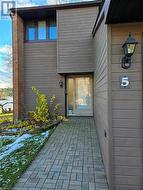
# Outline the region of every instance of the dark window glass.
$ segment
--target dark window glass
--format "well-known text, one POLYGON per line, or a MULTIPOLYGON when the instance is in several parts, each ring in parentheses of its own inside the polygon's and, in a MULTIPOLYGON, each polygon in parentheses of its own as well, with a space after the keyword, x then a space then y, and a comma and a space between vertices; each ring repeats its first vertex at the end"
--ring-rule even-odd
POLYGON ((30 41, 35 40, 35 26, 34 22, 31 22, 27 24, 27 40, 28 40, 30 41))
POLYGON ((53 40, 57 39, 57 31, 56 22, 55 21, 51 21, 50 23, 49 30, 49 39, 53 40))
POLYGON ((46 40, 46 21, 38 21, 38 40, 46 40))

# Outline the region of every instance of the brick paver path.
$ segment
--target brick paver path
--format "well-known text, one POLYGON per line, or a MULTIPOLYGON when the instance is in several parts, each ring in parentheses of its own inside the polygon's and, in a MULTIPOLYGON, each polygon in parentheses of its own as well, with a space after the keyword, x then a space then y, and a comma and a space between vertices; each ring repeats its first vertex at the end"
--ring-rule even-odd
POLYGON ((79 118, 75 117, 76 118, 70 118, 66 124, 60 124, 54 132, 44 147, 30 166, 26 171, 21 177, 13 189, 16 190, 22 189, 25 190, 86 190, 108 190, 105 174, 98 141, 97 136, 96 127, 95 129, 94 121, 92 117, 84 117, 79 118))

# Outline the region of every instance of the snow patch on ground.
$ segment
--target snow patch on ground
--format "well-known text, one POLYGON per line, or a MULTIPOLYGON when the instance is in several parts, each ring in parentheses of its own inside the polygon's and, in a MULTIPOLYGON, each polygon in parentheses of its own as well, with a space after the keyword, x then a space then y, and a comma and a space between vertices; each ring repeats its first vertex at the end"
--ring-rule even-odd
MULTIPOLYGON (((28 134, 23 134, 23 135, 19 137, 12 143, 5 146, 3 150, 0 154, 0 160, 2 160, 2 159, 10 154, 15 151, 24 146, 25 145, 20 142, 22 142, 29 138, 33 136, 34 135, 28 134)), ((48 131, 41 133, 42 137, 43 135, 45 139, 46 138, 49 136, 49 131, 48 131)), ((12 135, 11 137, 9 136, 1 137, 0 135, 0 140, 1 138, 5 138, 9 139, 7 138, 12 138, 12 135)), ((13 138, 16 138, 14 135, 13 138)))
POLYGON ((23 135, 19 137, 16 141, 11 144, 5 146, 5 150, 1 153, 0 154, 0 160, 2 160, 2 159, 10 154, 16 150, 22 147, 23 146, 25 145, 21 144, 21 142, 33 136, 29 134, 23 134, 23 135))
POLYGON ((49 132, 47 131, 45 132, 44 132, 41 134, 45 136, 46 139, 49 135, 49 132))
MULTIPOLYGON (((28 134, 23 134, 23 135, 17 138, 13 143, 6 145, 0 154, 0 160, 2 160, 2 159, 10 154, 15 151, 24 146, 24 144, 22 142, 29 138, 33 136, 34 135, 28 134)), ((46 138, 49 136, 49 131, 48 131, 41 133, 42 137, 43 135, 45 139, 46 138)), ((9 138, 11 138, 13 137, 7 136, 6 135, 5 138, 11 137, 9 138)), ((13 138, 16 138, 15 135, 13 138)), ((4 138, 4 136, 2 137, 3 138, 4 138)), ((0 138, 1 139, 1 136, 0 138)))
POLYGON ((6 136, 0 136, 0 140, 10 139, 13 140, 14 139, 18 137, 13 135, 13 136, 4 135, 6 136))

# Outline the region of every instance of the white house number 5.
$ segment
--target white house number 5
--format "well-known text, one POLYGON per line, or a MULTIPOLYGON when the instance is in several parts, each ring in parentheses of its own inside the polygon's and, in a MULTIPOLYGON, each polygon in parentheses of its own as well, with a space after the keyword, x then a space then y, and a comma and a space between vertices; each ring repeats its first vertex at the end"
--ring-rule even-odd
POLYGON ((128 76, 122 76, 120 79, 120 85, 123 89, 124 88, 128 87, 130 82, 129 83, 129 79, 128 76))

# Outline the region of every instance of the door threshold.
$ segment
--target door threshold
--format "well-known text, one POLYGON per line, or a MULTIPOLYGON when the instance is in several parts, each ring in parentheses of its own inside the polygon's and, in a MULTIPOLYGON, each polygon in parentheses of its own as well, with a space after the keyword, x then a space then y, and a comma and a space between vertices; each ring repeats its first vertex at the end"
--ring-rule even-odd
POLYGON ((67 117, 95 117, 92 115, 67 115, 67 117))

